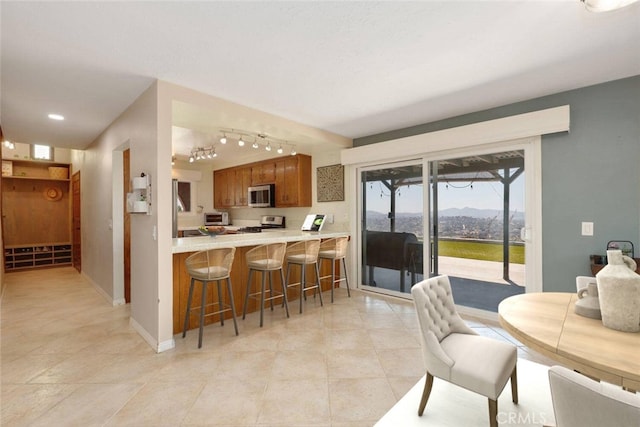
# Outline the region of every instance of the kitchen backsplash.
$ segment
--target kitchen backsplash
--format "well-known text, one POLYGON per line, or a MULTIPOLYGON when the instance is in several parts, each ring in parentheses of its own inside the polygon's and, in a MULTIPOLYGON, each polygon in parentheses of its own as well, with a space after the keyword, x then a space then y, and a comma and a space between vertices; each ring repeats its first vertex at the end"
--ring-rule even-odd
MULTIPOLYGON (((307 207, 303 208, 285 208, 281 209, 267 208, 236 208, 228 210, 231 223, 235 226, 247 226, 258 225, 262 215, 283 215, 286 219, 286 227, 290 229, 300 229, 307 214, 312 213, 328 213, 326 212, 314 211, 310 208, 307 207)), ((196 215, 180 215, 178 219, 178 228, 180 229, 197 227, 203 224, 203 214, 196 215)), ((325 223, 323 230, 339 231, 348 230, 349 225, 346 221, 339 222, 339 218, 335 218, 334 224, 329 223, 325 223)))

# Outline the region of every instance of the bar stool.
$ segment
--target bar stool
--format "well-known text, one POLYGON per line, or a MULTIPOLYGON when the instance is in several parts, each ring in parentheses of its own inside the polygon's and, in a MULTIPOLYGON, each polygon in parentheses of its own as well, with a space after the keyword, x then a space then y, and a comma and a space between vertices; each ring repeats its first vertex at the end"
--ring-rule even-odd
POLYGON ((270 301, 271 310, 273 310, 273 300, 282 297, 286 312, 287 319, 289 316, 288 305, 286 293, 286 283, 284 279, 283 267, 284 257, 286 249, 286 242, 261 245, 249 250, 246 254, 246 259, 249 271, 243 309, 243 318, 244 320, 247 312, 247 305, 249 298, 260 300, 260 327, 263 327, 264 307, 265 301, 270 301), (260 292, 251 293, 252 276, 254 272, 261 272, 261 288, 260 292), (278 269, 280 273, 282 288, 282 292, 274 292, 272 284, 272 273, 278 269), (269 277, 269 290, 265 289, 266 278, 267 272, 269 277), (267 291, 269 292, 269 297, 264 297, 267 291))
POLYGON ((305 291, 314 289, 314 298, 316 288, 319 293, 320 303, 323 307, 322 293, 320 285, 320 279, 318 265, 318 255, 320 247, 320 238, 302 241, 287 245, 285 257, 287 264, 287 279, 286 277, 287 288, 300 286, 300 314, 303 310, 303 296, 306 301, 306 296, 305 291), (316 280, 315 284, 307 286, 306 279, 306 267, 309 265, 314 265, 316 276, 316 280), (296 265, 300 266, 300 281, 295 283, 290 282, 291 267, 296 265))
MULTIPOLYGON (((327 260, 331 262, 331 274, 320 277, 321 280, 331 277, 331 301, 333 304, 334 298, 334 290, 335 284, 340 282, 343 280, 346 282, 348 297, 350 297, 350 290, 347 276, 346 257, 348 242, 348 237, 345 236, 326 240, 321 243, 318 256, 320 266, 323 260, 327 260), (342 260, 343 269, 344 273, 344 277, 335 278, 335 262, 342 260)), ((338 263, 338 269, 341 267, 338 263)))
POLYGON ((199 335, 198 348, 201 348, 205 316, 220 315, 220 320, 221 326, 224 325, 224 312, 231 311, 236 335, 238 335, 238 330, 230 276, 236 248, 234 247, 229 248, 220 248, 197 252, 189 256, 185 261, 187 270, 191 278, 182 336, 184 338, 189 325, 190 315, 192 310, 200 310, 199 335), (216 281, 217 285, 218 301, 206 304, 206 294, 208 282, 216 281), (201 304, 200 308, 191 308, 195 282, 198 281, 202 283, 201 304), (229 304, 223 302, 220 281, 226 279, 227 289, 229 297, 229 304), (212 306, 217 306, 218 310, 205 314, 206 308, 212 306))

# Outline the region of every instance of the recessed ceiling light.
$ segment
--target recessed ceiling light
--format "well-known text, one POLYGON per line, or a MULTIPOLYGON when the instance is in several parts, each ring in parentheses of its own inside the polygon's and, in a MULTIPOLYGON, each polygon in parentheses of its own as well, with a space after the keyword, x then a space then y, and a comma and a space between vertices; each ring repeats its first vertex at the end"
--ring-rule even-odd
POLYGON ((57 120, 60 121, 64 120, 64 116, 63 116, 59 114, 52 113, 48 114, 48 117, 53 120, 57 120))

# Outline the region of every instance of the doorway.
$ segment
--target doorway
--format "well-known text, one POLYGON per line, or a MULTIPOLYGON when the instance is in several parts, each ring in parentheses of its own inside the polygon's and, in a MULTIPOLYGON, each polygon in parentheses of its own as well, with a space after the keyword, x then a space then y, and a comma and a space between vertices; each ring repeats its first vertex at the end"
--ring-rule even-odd
POLYGON ((424 237, 423 204, 423 169, 421 160, 377 166, 363 170, 360 175, 362 190, 362 254, 361 259, 362 285, 383 292, 390 292, 408 293, 412 284, 420 280, 422 273, 422 265, 424 237))
MULTIPOLYGON (((125 303, 131 303, 131 252, 130 247, 131 243, 130 232, 130 214, 126 208, 122 209, 123 221, 123 257, 124 295, 125 303)), ((123 206, 126 207, 126 203, 127 193, 131 192, 130 167, 130 149, 127 149, 122 152, 123 158, 123 206)))
POLYGON ((504 298, 525 292, 525 186, 526 182, 524 150, 503 151, 430 161, 430 223, 434 225, 430 229, 431 250, 429 275, 449 275, 455 300, 458 305, 488 311, 497 312, 498 305, 504 298))
POLYGON ((506 297, 538 288, 539 271, 534 243, 539 241, 532 231, 532 224, 539 224, 539 138, 500 144, 475 151, 467 150, 448 153, 436 153, 402 163, 383 164, 360 167, 357 171, 359 182, 360 233, 361 237, 359 278, 363 289, 399 295, 410 293, 411 286, 426 277, 444 274, 450 276, 456 304, 473 309, 497 312, 498 303, 506 297))
POLYGON ((81 243, 81 191, 80 170, 72 175, 71 183, 72 189, 72 263, 74 268, 81 274, 81 259, 82 250, 81 243))

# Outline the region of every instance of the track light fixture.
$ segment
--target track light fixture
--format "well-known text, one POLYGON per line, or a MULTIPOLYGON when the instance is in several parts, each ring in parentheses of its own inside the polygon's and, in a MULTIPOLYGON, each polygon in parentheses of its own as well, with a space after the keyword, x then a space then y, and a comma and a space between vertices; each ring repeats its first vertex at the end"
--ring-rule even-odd
POLYGON ((289 142, 272 137, 262 133, 258 133, 236 129, 219 129, 219 133, 223 136, 220 137, 220 143, 225 143, 230 140, 237 140, 239 146, 244 146, 247 141, 253 140, 251 147, 255 149, 262 147, 267 151, 271 152, 274 146, 278 146, 276 152, 281 155, 284 151, 284 147, 288 147, 292 155, 296 155, 295 145, 289 143, 289 142))
MULTIPOLYGON (((229 142, 237 141, 239 147, 243 147, 248 142, 254 141, 249 145, 254 149, 258 149, 262 147, 268 152, 272 151, 274 147, 278 147, 275 151, 279 154, 283 153, 286 148, 293 157, 297 154, 295 145, 283 140, 276 139, 261 133, 257 133, 242 131, 235 129, 218 129, 219 135, 213 137, 213 143, 209 146, 192 148, 188 158, 189 164, 201 160, 212 159, 217 157, 216 148, 216 144, 225 144, 229 142)), ((172 165, 175 160, 175 155, 172 159, 172 165)))
POLYGON ((198 160, 212 159, 217 157, 214 145, 209 147, 200 147, 192 149, 189 158, 189 162, 192 163, 198 160))

